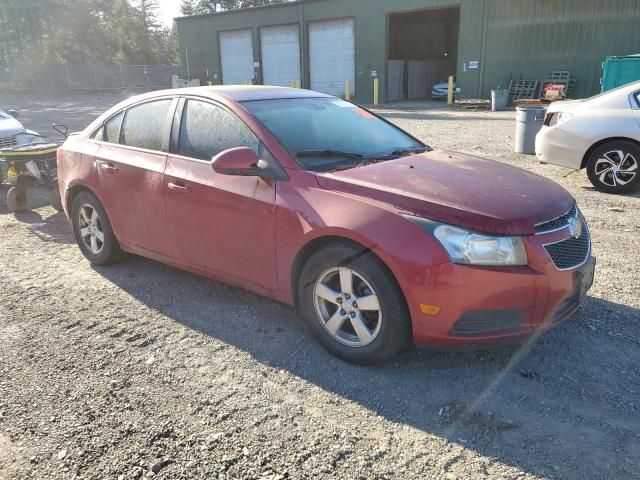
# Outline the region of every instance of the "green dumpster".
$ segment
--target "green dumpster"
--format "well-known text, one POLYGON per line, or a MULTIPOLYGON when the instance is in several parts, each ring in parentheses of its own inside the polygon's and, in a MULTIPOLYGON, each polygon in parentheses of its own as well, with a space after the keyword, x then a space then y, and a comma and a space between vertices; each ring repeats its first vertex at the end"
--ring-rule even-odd
POLYGON ((620 86, 640 80, 640 55, 631 55, 629 56, 623 56, 607 57, 603 63, 603 74, 601 80, 601 92, 605 92, 620 86))

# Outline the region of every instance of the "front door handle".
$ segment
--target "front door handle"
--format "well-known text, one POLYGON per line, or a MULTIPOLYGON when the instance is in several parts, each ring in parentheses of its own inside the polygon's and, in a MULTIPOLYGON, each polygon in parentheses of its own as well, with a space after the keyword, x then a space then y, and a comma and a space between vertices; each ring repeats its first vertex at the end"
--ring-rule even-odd
POLYGON ((191 191, 190 190, 184 183, 180 182, 169 182, 168 184, 168 188, 172 191, 182 194, 188 193, 191 191))

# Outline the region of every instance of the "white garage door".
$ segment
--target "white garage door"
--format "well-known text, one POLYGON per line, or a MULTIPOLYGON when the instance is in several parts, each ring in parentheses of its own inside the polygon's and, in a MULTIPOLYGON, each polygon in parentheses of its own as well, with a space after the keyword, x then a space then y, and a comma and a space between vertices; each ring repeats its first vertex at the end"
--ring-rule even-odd
POLYGON ((221 32, 219 37, 220 41, 221 62, 222 70, 222 79, 224 84, 244 84, 254 78, 254 62, 251 30, 236 30, 238 31, 221 32))
POLYGON ((266 27, 261 29, 261 42, 264 85, 286 86, 290 86, 292 81, 300 80, 300 54, 299 27, 296 25, 286 25, 282 26, 266 27))
POLYGON ((309 27, 309 44, 311 89, 343 97, 345 90, 345 80, 350 80, 351 94, 355 95, 355 46, 354 19, 340 19, 335 20, 311 23, 309 27))

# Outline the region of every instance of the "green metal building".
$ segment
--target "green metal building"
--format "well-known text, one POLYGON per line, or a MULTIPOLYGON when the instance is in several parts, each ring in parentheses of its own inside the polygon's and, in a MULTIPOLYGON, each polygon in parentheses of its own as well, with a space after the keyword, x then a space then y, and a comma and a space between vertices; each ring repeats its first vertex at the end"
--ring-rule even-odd
POLYGON ((488 98, 492 88, 509 86, 509 80, 545 80, 554 71, 569 71, 576 81, 573 96, 579 98, 599 92, 602 63, 606 56, 640 54, 640 0, 301 0, 282 4, 177 19, 181 56, 190 76, 215 84, 246 83, 254 82, 281 85, 297 85, 353 98, 362 103, 373 103, 376 79, 381 102, 400 99, 430 98, 433 84, 455 75, 460 98, 488 98))

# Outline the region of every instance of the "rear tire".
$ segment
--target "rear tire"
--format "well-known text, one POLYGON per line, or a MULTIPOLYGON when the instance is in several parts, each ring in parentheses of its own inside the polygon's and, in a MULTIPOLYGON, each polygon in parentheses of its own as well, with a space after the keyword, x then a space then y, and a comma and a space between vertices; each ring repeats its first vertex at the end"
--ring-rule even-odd
POLYGON ((608 142, 595 149, 589 156, 587 163, 587 174, 590 181, 596 189, 602 192, 614 194, 629 194, 640 188, 640 147, 634 143, 620 140, 608 142))
POLYGON ((27 208, 27 196, 25 188, 19 186, 15 186, 10 188, 7 193, 7 206, 9 211, 14 213, 22 211, 27 208))
POLYGON ((298 286, 298 305, 306 326, 323 347, 336 356, 349 362, 368 365, 385 362, 411 346, 411 331, 410 318, 405 299, 391 272, 372 252, 350 243, 336 243, 313 254, 303 267, 298 286))
POLYGON ((119 244, 113 232, 105 210, 95 195, 87 191, 81 191, 73 200, 70 214, 72 222, 74 235, 82 254, 94 265, 105 265, 115 262, 120 255, 121 251, 119 244))

